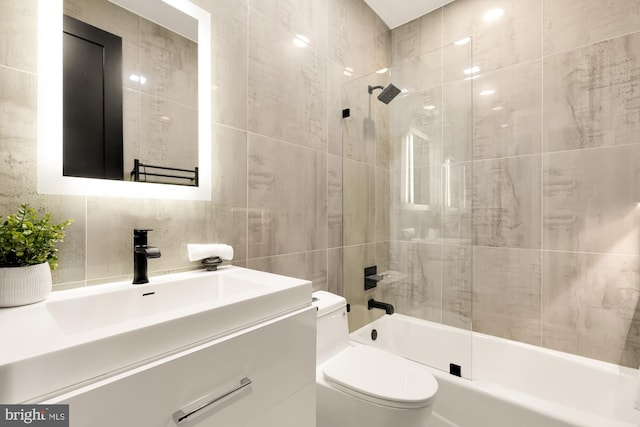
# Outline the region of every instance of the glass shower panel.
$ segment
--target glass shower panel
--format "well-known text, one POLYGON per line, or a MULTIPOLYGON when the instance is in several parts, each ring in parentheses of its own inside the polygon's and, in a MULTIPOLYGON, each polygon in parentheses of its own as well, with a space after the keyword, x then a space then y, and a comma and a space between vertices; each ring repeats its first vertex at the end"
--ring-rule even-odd
POLYGON ((396 65, 389 71, 392 80, 401 86, 404 94, 390 106, 390 260, 390 270, 396 272, 397 279, 380 288, 380 299, 392 301, 398 312, 425 320, 441 322, 441 298, 442 172, 443 149, 442 128, 442 50, 409 59, 396 65))
POLYGON ((350 327, 353 331, 385 313, 380 310, 367 310, 367 300, 371 298, 393 305, 396 313, 455 328, 457 355, 450 358, 463 365, 463 376, 470 377, 472 301, 471 240, 471 202, 470 198, 471 162, 472 89, 474 73, 471 61, 471 42, 464 44, 455 44, 412 58, 343 85, 343 105, 349 114, 343 121, 343 278, 345 296, 351 305, 350 327), (375 289, 364 291, 364 268, 374 265, 383 278, 375 289), (468 349, 463 356, 459 354, 461 348, 468 349))

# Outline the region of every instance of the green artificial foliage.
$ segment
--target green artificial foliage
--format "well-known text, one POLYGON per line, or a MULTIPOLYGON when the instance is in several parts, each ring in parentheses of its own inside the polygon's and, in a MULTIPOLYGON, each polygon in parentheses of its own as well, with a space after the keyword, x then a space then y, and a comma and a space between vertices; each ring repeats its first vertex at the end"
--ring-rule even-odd
POLYGON ((58 261, 56 244, 63 241, 65 234, 64 230, 73 220, 69 219, 59 224, 52 224, 49 212, 39 219, 35 209, 26 204, 22 204, 16 214, 9 215, 0 225, 0 267, 16 267, 32 265, 48 262, 52 270, 56 269, 58 261))

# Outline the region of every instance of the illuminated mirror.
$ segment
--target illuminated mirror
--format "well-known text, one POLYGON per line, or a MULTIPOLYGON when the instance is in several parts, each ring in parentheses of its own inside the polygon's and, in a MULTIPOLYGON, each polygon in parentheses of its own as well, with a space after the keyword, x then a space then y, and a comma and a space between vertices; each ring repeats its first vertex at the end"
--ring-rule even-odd
MULTIPOLYGON (((164 113, 157 92, 158 88, 180 89, 180 94, 189 93, 187 79, 182 79, 182 87, 166 80, 169 69, 155 66, 155 75, 146 77, 134 66, 123 70, 123 87, 126 99, 128 93, 135 99, 144 98, 140 94, 148 94, 147 100, 124 104, 123 121, 136 119, 128 110, 141 110, 137 107, 145 102, 155 114, 153 118, 157 123, 147 123, 146 129, 160 129, 163 124, 160 120, 176 120, 175 129, 182 129, 178 134, 192 134, 195 140, 191 149, 184 141, 165 137, 160 133, 137 136, 137 145, 127 146, 126 134, 123 152, 125 180, 119 181, 63 175, 63 28, 63 10, 73 14, 74 0, 65 5, 62 0, 39 0, 38 103, 38 192, 48 194, 94 195, 195 200, 211 200, 210 61, 210 14, 186 0, 112 0, 129 11, 135 12, 157 34, 164 32, 158 40, 170 40, 166 34, 166 28, 198 43, 192 48, 197 50, 197 84, 189 98, 179 101, 186 106, 196 98, 189 112, 164 113), (177 185, 181 180, 169 181, 170 185, 147 182, 130 182, 135 159, 140 152, 149 159, 140 161, 178 169, 187 164, 197 162, 198 186, 177 185), (178 152, 186 158, 185 163, 172 164, 162 160, 170 158, 175 162, 181 157, 173 152, 178 152)), ((123 51, 125 58, 129 47, 125 44, 123 51)), ((104 5, 107 0, 90 2, 104 5)), ((154 54, 162 59, 162 50, 154 54)), ((145 120, 143 111, 137 120, 145 120)), ((143 126, 131 126, 135 129, 143 126)))

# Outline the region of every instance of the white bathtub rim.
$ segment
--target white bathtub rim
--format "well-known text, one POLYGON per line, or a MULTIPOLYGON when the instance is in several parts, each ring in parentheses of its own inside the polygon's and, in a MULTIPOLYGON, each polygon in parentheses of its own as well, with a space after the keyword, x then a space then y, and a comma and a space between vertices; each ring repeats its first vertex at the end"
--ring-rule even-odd
MULTIPOLYGON (((621 421, 582 411, 568 406, 549 401, 515 390, 510 389, 499 385, 477 380, 471 380, 453 375, 430 366, 424 365, 434 376, 438 382, 443 381, 453 382, 466 388, 471 388, 477 393, 486 395, 496 399, 505 401, 514 406, 538 413, 572 426, 581 427, 636 427, 638 424, 621 421)), ((350 345, 369 345, 353 341, 350 345)), ((448 421, 447 417, 438 413, 438 416, 448 421)), ((437 405, 433 412, 437 414, 437 405)), ((438 396, 436 394, 436 406, 438 396)))
POLYGON ((525 343, 517 342, 485 334, 474 332, 473 341, 473 379, 484 384, 496 384, 508 390, 513 390, 539 399, 559 402, 564 406, 609 419, 625 420, 638 419, 640 412, 633 410, 633 401, 638 385, 638 370, 606 362, 525 343), (528 367, 539 374, 530 376, 527 385, 522 384, 522 379, 513 374, 515 367, 522 364, 518 359, 522 352, 532 352, 536 354, 528 367), (497 356, 488 352, 494 346, 508 346, 507 352, 513 353, 513 360, 509 360, 509 355, 502 352, 497 356), (578 382, 575 386, 563 390, 562 382, 558 383, 559 387, 549 387, 548 383, 564 376, 564 384, 578 382), (552 360, 555 371, 546 370, 545 360, 552 360))
MULTIPOLYGON (((526 349, 530 349, 538 352, 556 357, 572 363, 576 363, 600 370, 610 374, 628 376, 633 378, 638 377, 638 369, 631 368, 609 362, 599 360, 544 347, 522 342, 507 339, 478 332, 472 332, 473 341, 482 340, 495 340, 507 343, 515 347, 526 349)), ((471 347, 475 349, 477 347, 477 343, 471 347)), ((473 373, 479 375, 482 373, 473 373)))
MULTIPOLYGON (((473 374, 471 383, 478 390, 495 395, 511 397, 509 401, 522 407, 532 408, 573 425, 601 427, 605 425, 614 427, 623 426, 636 426, 640 417, 640 412, 633 410, 632 401, 637 386, 638 370, 577 355, 480 333, 463 330, 456 332, 459 336, 469 340, 469 348, 473 353, 473 374), (520 351, 533 351, 532 361, 512 361, 513 365, 532 363, 530 367, 538 372, 545 367, 544 362, 559 361, 561 370, 564 363, 569 364, 565 385, 569 385, 567 392, 572 394, 570 385, 572 379, 577 379, 579 384, 576 395, 564 396, 565 390, 557 389, 542 381, 532 390, 526 390, 529 385, 526 374, 521 378, 510 378, 508 369, 503 369, 499 362, 490 365, 495 356, 487 353, 486 343, 509 346, 503 348, 505 354, 500 354, 508 363, 511 356, 517 359, 520 351), (604 393, 589 394, 589 390, 603 390, 604 393), (591 377, 594 381, 594 389, 587 384, 591 377), (500 377, 508 379, 504 384, 500 385, 500 377), (482 355, 483 345, 486 354, 482 355), (552 394, 556 392, 557 401, 552 394)), ((452 327, 399 314, 385 316, 351 333, 353 343, 378 346, 420 363, 427 364, 427 360, 420 360, 416 357, 415 349, 393 349, 388 346, 393 344, 393 339, 378 341, 379 346, 372 342, 369 337, 370 330, 377 327, 383 334, 391 332, 382 330, 383 326, 393 318, 417 325, 425 324, 434 331, 445 331, 458 329, 452 327)), ((435 369, 429 364, 428 366, 436 372, 451 378, 452 381, 469 381, 452 376, 445 372, 448 366, 435 365, 442 370, 435 369)), ((545 375, 553 380, 555 372, 547 371, 539 376, 542 380, 545 375)), ((556 375, 562 375, 562 370, 556 375)), ((389 328, 393 330, 393 323, 389 328)))

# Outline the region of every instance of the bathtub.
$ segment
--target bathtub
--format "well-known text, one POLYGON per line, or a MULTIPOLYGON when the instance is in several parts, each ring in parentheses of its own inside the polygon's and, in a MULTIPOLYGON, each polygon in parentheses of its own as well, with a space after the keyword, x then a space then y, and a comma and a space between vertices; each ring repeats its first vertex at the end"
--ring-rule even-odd
POLYGON ((429 427, 635 427, 640 425, 640 413, 633 409, 638 374, 636 370, 565 353, 447 326, 398 314, 384 316, 350 334, 353 345, 370 345, 382 348, 428 366, 440 384, 429 427), (461 367, 461 377, 449 374, 450 362, 461 367), (377 331, 377 339, 372 339, 372 329, 377 331))

